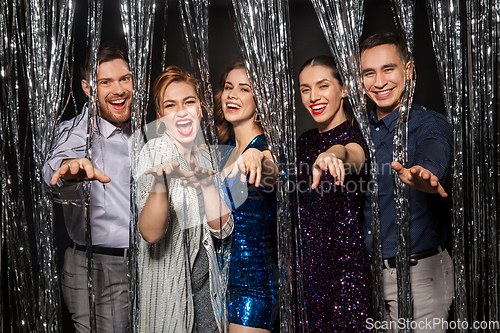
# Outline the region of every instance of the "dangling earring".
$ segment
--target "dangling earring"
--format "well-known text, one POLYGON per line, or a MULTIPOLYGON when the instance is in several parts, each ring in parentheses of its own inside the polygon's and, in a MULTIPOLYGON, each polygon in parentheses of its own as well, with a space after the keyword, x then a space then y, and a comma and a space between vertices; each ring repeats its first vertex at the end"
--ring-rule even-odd
POLYGON ((156 125, 156 134, 160 136, 166 134, 166 127, 164 123, 161 119, 158 119, 156 125))
POLYGON ((261 123, 261 118, 258 112, 255 113, 254 122, 257 123, 261 123))

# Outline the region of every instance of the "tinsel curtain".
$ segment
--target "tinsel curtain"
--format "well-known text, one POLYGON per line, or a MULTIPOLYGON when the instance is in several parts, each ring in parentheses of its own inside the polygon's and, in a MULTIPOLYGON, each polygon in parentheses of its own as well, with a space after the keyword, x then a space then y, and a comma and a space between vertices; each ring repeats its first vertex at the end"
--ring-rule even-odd
MULTIPOLYGON (((464 145, 463 138, 463 102, 464 98, 463 79, 464 53, 462 27, 461 29, 462 11, 459 1, 452 0, 445 2, 433 0, 427 0, 428 17, 439 76, 443 86, 444 101, 448 120, 453 128, 454 146, 451 170, 452 170, 452 243, 455 272, 454 276, 455 292, 454 313, 455 319, 464 322, 468 321, 467 308, 468 300, 466 286, 465 241, 464 196, 464 156, 463 149, 464 145)), ((456 329, 456 332, 467 332, 464 327, 456 329)))
POLYGON ((21 134, 22 123, 20 118, 19 83, 22 78, 20 72, 20 53, 17 46, 20 36, 18 27, 19 23, 17 3, 2 0, 0 6, 0 143, 0 161, 1 187, 2 198, 1 203, 1 236, 0 243, 2 251, 0 257, 1 269, 7 277, 0 280, 0 291, 2 299, 7 298, 8 302, 2 302, 0 309, 0 330, 6 329, 10 326, 18 332, 33 332, 37 322, 37 310, 31 310, 31 305, 36 303, 35 284, 31 259, 31 253, 29 238, 27 233, 28 225, 24 192, 25 157, 27 152, 19 145, 21 134), (8 318, 5 314, 10 309, 10 324, 8 318))
POLYGON ((289 25, 289 5, 287 0, 233 0, 233 15, 235 30, 246 68, 252 83, 267 141, 278 168, 277 190, 278 212, 278 264, 280 271, 279 277, 281 332, 293 332, 292 286, 291 288, 292 246, 291 216, 297 212, 292 212, 289 204, 294 196, 293 181, 295 176, 294 169, 288 167, 295 164, 295 132, 293 75, 291 69, 292 58, 289 25))
MULTIPOLYGON (((156 6, 154 1, 148 0, 120 0, 120 11, 122 23, 128 53, 129 64, 133 82, 133 100, 131 108, 131 127, 133 132, 141 133, 140 129, 144 128, 146 120, 150 89, 154 24, 156 6)), ((138 277, 141 269, 138 265, 138 245, 140 236, 137 223, 138 213, 136 209, 136 184, 131 174, 130 207, 130 224, 129 259, 130 285, 131 290, 130 297, 131 301, 130 312, 130 327, 133 332, 137 332, 139 323, 139 311, 140 307, 138 295, 138 277)), ((130 150, 133 175, 137 169, 137 157, 142 147, 142 138, 134 135, 130 143, 130 150)))
POLYGON ((2 291, 8 291, 9 304, 2 306, 2 315, 9 312, 11 323, 2 323, 2 329, 10 327, 19 332, 58 332, 61 317, 58 275, 56 270, 52 203, 41 176, 41 170, 49 148, 52 140, 56 122, 62 111, 67 82, 72 75, 69 65, 72 53, 71 34, 74 10, 74 2, 60 3, 56 1, 0 1, 0 11, 2 99, 2 167, 2 251, 6 249, 7 281, 7 286, 2 285, 2 291), (28 232, 32 226, 36 243, 36 254, 32 258, 28 232), (23 104, 20 98, 20 86, 26 89, 27 105, 23 104), (27 119, 21 119, 19 111, 28 107, 27 119), (26 130, 21 128, 20 124, 26 124, 26 130), (26 169, 26 159, 29 163, 26 169))
MULTIPOLYGON (((499 233, 498 213, 499 201, 499 164, 500 152, 499 123, 498 119, 500 107, 499 99, 500 53, 499 47, 500 37, 500 3, 495 0, 466 0, 465 5, 466 20, 461 24, 466 27, 465 67, 466 78, 465 101, 464 99, 466 144, 463 152, 467 157, 464 167, 470 205, 467 210, 467 236, 466 257, 469 263, 467 275, 468 297, 471 301, 468 305, 469 322, 480 321, 499 321, 499 315, 499 233)), ((471 328, 471 332, 479 332, 483 330, 471 328)))
MULTIPOLYGON (((41 169, 48 152, 56 124, 62 114, 72 76, 72 37, 74 1, 17 1, 0 0, 0 130, 1 214, 2 278, 1 330, 20 332, 60 332, 59 275, 55 268, 52 202, 41 178, 41 169)), ((454 129, 453 196, 453 255, 455 263, 455 320, 467 321, 470 325, 459 332, 480 332, 488 330, 471 328, 473 321, 499 321, 499 241, 498 228, 500 144, 498 115, 500 90, 500 36, 500 3, 495 0, 427 0, 432 37, 443 88, 448 117, 454 129)), ((288 187, 295 174, 287 166, 295 164, 295 127, 288 10, 288 1, 233 0, 235 28, 250 76, 255 86, 259 109, 270 147, 279 166, 279 246, 281 294, 281 331, 293 331, 293 303, 289 271, 292 256, 290 220, 292 194, 288 187)), ((357 37, 364 17, 362 1, 324 1, 322 27, 348 87, 350 101, 355 108, 363 105, 357 77, 357 37)), ((142 124, 149 88, 151 40, 155 4, 138 0, 134 2, 122 2, 122 19, 133 70, 136 104, 133 113, 133 125, 136 129, 142 124)), ((192 1, 202 10, 183 23, 191 25, 192 39, 197 41, 195 56, 202 81, 208 83, 208 64, 205 53, 208 19, 205 3, 192 1), (195 21, 200 14, 206 21, 195 21)), ((95 61, 99 44, 102 1, 89 0, 88 37, 93 57, 91 74, 95 76, 95 61)), ((409 1, 394 1, 396 13, 411 52, 413 45, 413 3, 409 1)), ((403 272, 401 262, 406 254, 404 232, 398 247, 399 273, 403 272)), ((398 147, 404 147, 405 128, 401 126, 398 147)), ((410 105, 412 87, 407 87, 406 105, 410 105)), ((402 299, 407 305, 409 292, 402 290, 402 299)), ((405 218, 403 198, 401 220, 405 218)), ((358 121, 364 127, 362 117, 357 115, 358 121)), ((313 0, 316 7, 323 2, 313 0)), ((410 306, 402 314, 407 317, 410 306)))

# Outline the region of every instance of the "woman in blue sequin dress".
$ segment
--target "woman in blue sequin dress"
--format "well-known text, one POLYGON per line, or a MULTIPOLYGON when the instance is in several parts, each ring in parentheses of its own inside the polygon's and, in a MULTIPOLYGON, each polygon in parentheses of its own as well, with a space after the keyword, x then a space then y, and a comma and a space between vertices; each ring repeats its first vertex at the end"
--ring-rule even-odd
POLYGON ((273 189, 277 176, 277 169, 267 145, 257 114, 251 86, 242 61, 233 61, 223 72, 219 81, 219 92, 215 98, 214 116, 217 127, 219 142, 225 144, 221 149, 222 177, 228 189, 235 224, 232 238, 228 293, 228 304, 229 332, 270 332, 278 313, 277 268, 271 257, 272 253, 271 240, 273 232, 276 228, 276 198, 273 189))
POLYGON ((317 123, 317 127, 302 134, 297 143, 297 155, 299 166, 299 221, 301 228, 302 273, 308 332, 368 332, 366 321, 369 317, 371 304, 371 272, 369 258, 365 248, 360 215, 368 183, 366 158, 368 154, 366 145, 360 132, 353 127, 353 119, 347 119, 343 104, 344 88, 332 57, 322 56, 308 60, 302 67, 299 76, 300 91, 303 104, 317 123))

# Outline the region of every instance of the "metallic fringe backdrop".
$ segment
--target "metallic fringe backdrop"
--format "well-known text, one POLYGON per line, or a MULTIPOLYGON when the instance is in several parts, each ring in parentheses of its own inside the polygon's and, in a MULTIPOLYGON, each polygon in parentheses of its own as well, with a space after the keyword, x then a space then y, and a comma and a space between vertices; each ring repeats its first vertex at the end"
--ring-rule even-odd
POLYGON ((296 213, 291 209, 289 204, 294 197, 294 190, 289 186, 294 185, 295 169, 289 167, 296 164, 295 151, 295 128, 294 95, 290 33, 289 28, 289 5, 287 0, 233 0, 233 19, 237 37, 244 60, 248 75, 252 82, 258 107, 268 144, 278 167, 277 193, 278 207, 278 257, 280 292, 280 308, 281 332, 293 332, 292 285, 291 269, 293 266, 291 216, 296 213))
MULTIPOLYGON (((73 74, 72 30, 75 1, 0 0, 0 100, 1 239, 0 261, 2 265, 0 330, 18 332, 61 332, 59 275, 56 270, 52 200, 41 178, 41 168, 47 156, 55 127, 62 114, 73 74)), ((454 320, 470 323, 469 327, 456 330, 462 332, 499 332, 494 328, 472 328, 473 321, 499 322, 499 253, 498 216, 500 177, 500 124, 498 120, 500 88, 500 4, 498 0, 426 0, 430 26, 448 117, 454 129, 453 196, 453 255, 455 263, 456 298, 454 320)), ((232 0, 235 28, 247 69, 255 87, 259 110, 271 149, 279 168, 279 232, 281 332, 293 332, 300 296, 292 300, 292 241, 291 214, 296 214, 288 203, 296 199, 288 186, 295 178, 295 137, 294 94, 292 78, 288 4, 287 0, 232 0)), ((358 53, 357 44, 364 16, 362 0, 349 2, 312 0, 321 25, 349 92, 349 97, 365 137, 369 137, 369 126, 363 118, 364 104, 361 92, 358 60, 351 56, 358 53)), ((122 1, 121 14, 136 87, 133 126, 138 129, 143 124, 148 97, 155 6, 150 0, 122 1)), ((186 0, 183 23, 193 48, 190 52, 197 66, 207 100, 211 102, 211 89, 208 85, 207 43, 208 3, 186 0)), ((402 316, 409 318, 411 307, 404 264, 407 255, 404 222, 408 217, 404 207, 407 202, 402 192, 398 197, 398 224, 403 235, 398 244, 398 270, 402 316)), ((97 51, 100 41, 102 0, 89 0, 88 31, 89 48, 92 52, 92 75, 95 80, 97 51)), ((413 47, 413 2, 393 0, 396 14, 410 51, 413 47)), ((405 125, 399 124, 395 155, 404 157, 405 125)), ((402 111, 406 119, 413 92, 413 81, 407 88, 402 111)), ((90 115, 95 114, 95 85, 91 85, 90 115)), ((378 316, 383 305, 382 290, 378 289, 378 316)), ((375 257, 376 275, 380 275, 381 259, 375 257)), ((92 274, 89 268, 89 285, 92 290, 92 274)), ((162 50, 164 60, 166 50, 165 37, 162 50)), ((377 203, 372 203, 372 210, 378 211, 377 203)), ((90 267, 92 253, 87 253, 90 267)))
POLYGON ((311 0, 313 4, 321 26, 346 88, 350 104, 360 128, 367 143, 371 162, 370 174, 373 186, 371 198, 372 226, 372 234, 373 240, 372 244, 373 288, 373 299, 374 319, 381 322, 384 318, 383 269, 378 193, 378 166, 377 166, 374 146, 370 131, 370 127, 365 106, 365 100, 359 58, 351 55, 359 55, 359 40, 363 29, 364 13, 364 0, 341 1, 311 0))
POLYGON ((19 37, 18 41, 23 61, 22 69, 26 80, 29 114, 30 130, 26 132, 31 134, 33 164, 32 169, 33 173, 29 172, 29 182, 31 193, 34 231, 36 239, 39 274, 35 277, 39 286, 35 312, 37 317, 32 326, 36 332, 59 332, 61 319, 60 304, 59 277, 56 268, 52 202, 42 177, 41 171, 50 147, 47 143, 51 143, 57 120, 63 109, 63 97, 68 79, 71 75, 67 69, 72 46, 71 40, 74 11, 74 2, 44 1, 24 1, 18 0, 17 4, 19 23, 19 37))
MULTIPOLYGON (((466 285, 465 242, 464 193, 463 184, 464 180, 463 127, 464 116, 463 109, 463 79, 464 53, 462 27, 461 29, 462 11, 458 0, 452 0, 444 2, 437 0, 427 0, 428 17, 439 76, 443 86, 443 96, 448 120, 453 127, 454 145, 452 164, 452 203, 452 241, 455 275, 455 301, 454 311, 455 319, 464 322, 468 322, 467 309, 468 303, 466 285)), ((455 332, 467 332, 466 328, 460 327, 455 332)))
MULTIPOLYGON (((468 157, 464 170, 468 170, 469 200, 467 235, 468 282, 468 296, 471 301, 468 305, 469 321, 499 321, 499 280, 499 226, 498 222, 499 192, 499 147, 500 143, 498 118, 500 109, 499 100, 500 52, 499 48, 500 20, 500 5, 498 0, 466 0, 466 51, 467 59, 466 63, 467 73, 465 110, 466 142, 463 153, 468 157)), ((471 332, 481 332, 483 331, 471 328, 471 332)))
MULTIPOLYGON (((120 0, 120 10, 123 29, 127 46, 130 70, 132 74, 133 86, 133 99, 131 111, 131 131, 140 133, 145 124, 149 99, 154 26, 154 22, 156 6, 154 1, 148 0, 120 0)), ((132 179, 137 169, 137 157, 141 149, 142 138, 134 136, 130 143, 130 155, 132 165, 130 179, 131 188, 130 193, 131 222, 129 248, 129 268, 131 292, 130 297, 131 301, 130 312, 130 329, 134 332, 138 332, 139 318, 138 276, 140 268, 137 263, 138 255, 138 245, 140 236, 137 223, 138 219, 138 213, 136 207, 136 182, 132 179)))
POLYGON ((31 307, 36 303, 35 284, 31 259, 24 191, 24 184, 23 177, 25 173, 24 153, 20 141, 20 104, 18 91, 19 81, 22 77, 19 72, 21 59, 17 45, 20 37, 17 2, 9 2, 2 0, 0 6, 0 143, 1 150, 0 157, 1 191, 2 195, 1 206, 1 237, 0 242, 1 248, 0 259, 3 275, 0 284, 1 300, 8 299, 6 303, 2 301, 0 309, 0 330, 13 330, 17 332, 29 333, 35 331, 38 315, 38 310, 31 307), (6 321, 5 311, 10 311, 10 323, 6 321))

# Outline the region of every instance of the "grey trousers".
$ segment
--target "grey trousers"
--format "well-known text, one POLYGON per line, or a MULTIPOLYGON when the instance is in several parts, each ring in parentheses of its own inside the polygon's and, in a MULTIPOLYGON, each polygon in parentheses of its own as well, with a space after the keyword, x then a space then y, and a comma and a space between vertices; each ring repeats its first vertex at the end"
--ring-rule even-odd
MULTIPOLYGON (((127 332, 129 312, 129 286, 127 257, 98 254, 93 254, 93 284, 94 288, 97 332, 110 333, 123 333, 127 332)), ((89 295, 87 285, 87 268, 85 252, 68 248, 65 253, 62 275, 62 291, 64 299, 74 323, 76 332, 90 332, 90 318, 89 295)))
POLYGON ((446 323, 448 316, 448 312, 454 296, 454 289, 453 266, 451 258, 445 249, 438 254, 424 259, 418 260, 418 264, 410 267, 411 283, 411 291, 413 299, 413 322, 407 323, 402 319, 398 321, 397 284, 396 268, 388 268, 387 263, 385 260, 386 269, 384 269, 384 291, 386 306, 386 320, 391 322, 391 325, 387 332, 398 332, 398 326, 405 325, 405 327, 411 325, 414 333, 439 332, 446 332, 446 323))

